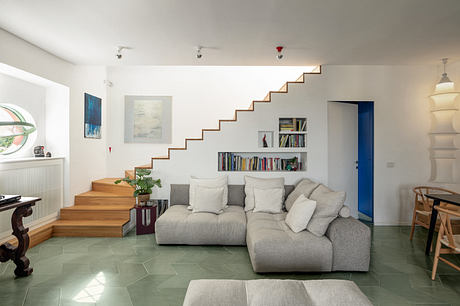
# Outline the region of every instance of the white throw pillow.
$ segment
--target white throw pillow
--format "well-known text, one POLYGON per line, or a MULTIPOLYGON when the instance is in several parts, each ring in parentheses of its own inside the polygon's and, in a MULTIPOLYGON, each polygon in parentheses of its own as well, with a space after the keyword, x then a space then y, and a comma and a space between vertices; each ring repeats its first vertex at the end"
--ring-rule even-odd
POLYGON ((254 188, 266 189, 275 188, 282 188, 283 194, 284 199, 284 178, 273 178, 267 179, 245 176, 245 211, 253 210, 255 205, 254 188))
POLYGON ((351 212, 349 207, 345 205, 344 205, 339 212, 339 216, 343 218, 347 218, 351 216, 351 212))
POLYGON ((321 184, 321 185, 314 190, 310 197, 311 199, 316 201, 317 205, 314 213, 306 229, 315 235, 320 237, 324 235, 328 228, 330 223, 338 216, 339 212, 343 206, 344 202, 346 198, 346 194, 344 191, 336 192, 332 190, 321 184))
POLYGON ((255 212, 278 213, 282 213, 282 208, 284 193, 284 188, 273 188, 265 189, 255 188, 253 189, 255 200, 255 206, 253 211, 255 212))
POLYGON ((197 186, 213 188, 223 187, 224 189, 221 202, 223 208, 225 208, 228 202, 228 187, 227 183, 229 178, 226 176, 215 178, 208 179, 210 178, 202 179, 191 176, 190 180, 189 199, 189 205, 190 203, 189 209, 192 209, 196 200, 195 198, 196 190, 197 186))
POLYGON ((222 187, 213 188, 209 187, 197 186, 195 192, 195 201, 193 207, 193 213, 198 212, 208 212, 217 214, 223 212, 222 201, 222 197, 224 192, 224 188, 222 187))
POLYGON ((293 232, 297 233, 306 230, 308 224, 315 210, 316 206, 316 201, 309 199, 302 193, 293 204, 290 209, 286 216, 285 222, 293 232))

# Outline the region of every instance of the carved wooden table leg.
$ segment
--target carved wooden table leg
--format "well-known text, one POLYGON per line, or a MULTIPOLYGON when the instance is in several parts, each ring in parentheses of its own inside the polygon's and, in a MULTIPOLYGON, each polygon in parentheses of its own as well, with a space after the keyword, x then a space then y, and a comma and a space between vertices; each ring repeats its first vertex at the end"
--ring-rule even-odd
POLYGON ((30 275, 33 271, 33 269, 29 267, 30 261, 25 255, 25 254, 28 249, 29 245, 29 241, 28 228, 24 228, 23 223, 23 218, 32 215, 32 205, 25 206, 17 207, 12 215, 11 222, 13 230, 13 235, 17 238, 18 242, 18 246, 16 247, 8 243, 6 243, 0 246, 0 261, 3 262, 10 260, 13 260, 16 265, 15 274, 20 277, 30 275))

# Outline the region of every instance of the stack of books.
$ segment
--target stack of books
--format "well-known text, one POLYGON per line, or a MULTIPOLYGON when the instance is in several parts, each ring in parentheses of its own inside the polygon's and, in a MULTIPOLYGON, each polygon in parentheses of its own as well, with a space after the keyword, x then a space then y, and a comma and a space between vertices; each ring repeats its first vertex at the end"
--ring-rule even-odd
POLYGON ((229 152, 219 152, 219 171, 296 171, 301 169, 301 164, 296 157, 289 159, 285 159, 270 157, 260 157, 256 156, 252 157, 243 157, 239 155, 229 152))
POLYGON ((305 147, 305 136, 302 134, 286 134, 284 135, 280 135, 279 142, 279 147, 305 147))
POLYGON ((307 123, 306 119, 300 118, 280 118, 279 121, 279 131, 285 132, 288 131, 294 131, 299 132, 306 131, 306 123, 307 123))

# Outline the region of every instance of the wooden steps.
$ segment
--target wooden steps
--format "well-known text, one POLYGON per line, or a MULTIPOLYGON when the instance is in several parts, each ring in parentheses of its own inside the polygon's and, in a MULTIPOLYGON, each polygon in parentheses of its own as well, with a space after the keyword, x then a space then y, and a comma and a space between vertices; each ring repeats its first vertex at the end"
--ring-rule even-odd
POLYGON ((60 220, 125 220, 130 218, 130 211, 133 207, 133 205, 121 205, 77 205, 61 209, 60 214, 60 220))
POLYGON ((123 226, 129 222, 129 218, 122 220, 58 220, 53 223, 53 236, 60 237, 123 237, 123 226))
POLYGON ((94 191, 98 191, 111 193, 119 195, 132 195, 134 190, 135 189, 125 182, 122 182, 118 184, 114 184, 115 181, 119 179, 120 178, 107 178, 98 180, 92 182, 92 190, 94 191))
POLYGON ((120 178, 106 178, 92 181, 92 190, 75 196, 75 206, 62 208, 60 212, 60 220, 53 223, 53 236, 88 237, 122 237, 130 224, 130 213, 135 204, 135 199, 133 196, 134 188, 124 182, 117 184, 113 183, 120 178))
POLYGON ((75 196, 75 205, 132 205, 132 207, 135 203, 135 199, 132 195, 132 190, 130 195, 121 194, 121 195, 108 192, 93 191, 89 191, 75 196))

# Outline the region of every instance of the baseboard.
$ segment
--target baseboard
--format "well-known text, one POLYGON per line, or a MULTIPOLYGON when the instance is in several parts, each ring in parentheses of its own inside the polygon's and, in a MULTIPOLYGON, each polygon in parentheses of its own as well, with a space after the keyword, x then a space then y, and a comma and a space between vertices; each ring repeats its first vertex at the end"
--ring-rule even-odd
MULTIPOLYGON (((58 212, 55 212, 55 213, 31 222, 28 224, 23 225, 27 228, 29 228, 29 232, 30 232, 44 226, 57 220, 58 220, 58 212)), ((11 234, 12 232, 12 228, 11 230, 1 233, 0 234, 0 244, 11 241, 13 239, 17 239, 11 234)))

